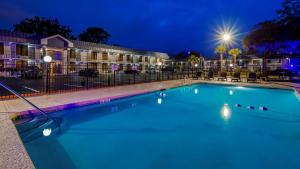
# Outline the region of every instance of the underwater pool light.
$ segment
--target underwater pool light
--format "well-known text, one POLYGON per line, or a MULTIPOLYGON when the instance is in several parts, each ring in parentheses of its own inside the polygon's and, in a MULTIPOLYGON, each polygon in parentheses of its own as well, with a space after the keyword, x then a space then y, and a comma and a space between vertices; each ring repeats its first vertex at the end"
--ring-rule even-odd
POLYGON ((51 128, 45 128, 43 131, 43 135, 47 137, 48 136, 50 136, 52 131, 51 132, 51 128))
POLYGON ((162 104, 162 98, 158 98, 157 101, 158 104, 162 104))

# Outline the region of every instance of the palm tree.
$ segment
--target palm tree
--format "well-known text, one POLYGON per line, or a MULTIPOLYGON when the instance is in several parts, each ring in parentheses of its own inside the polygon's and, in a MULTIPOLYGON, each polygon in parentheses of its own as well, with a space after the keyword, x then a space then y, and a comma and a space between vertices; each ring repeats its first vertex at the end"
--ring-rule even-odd
POLYGON ((198 56, 191 54, 193 55, 190 55, 187 61, 192 65, 192 73, 195 73, 193 72, 195 67, 196 67, 196 63, 197 65, 200 61, 200 58, 198 56))
POLYGON ((195 66, 195 64, 199 63, 200 60, 199 57, 198 57, 195 55, 191 55, 190 57, 189 55, 188 62, 190 62, 192 66, 195 66))
POLYGON ((229 50, 228 54, 229 52, 229 56, 230 54, 233 58, 233 62, 235 68, 236 65, 236 63, 237 57, 243 52, 241 50, 237 48, 232 48, 234 49, 229 50))
POLYGON ((226 52, 227 49, 226 48, 224 44, 220 44, 222 45, 217 46, 214 51, 216 53, 214 54, 219 54, 220 56, 220 60, 221 72, 223 69, 223 56, 226 52))

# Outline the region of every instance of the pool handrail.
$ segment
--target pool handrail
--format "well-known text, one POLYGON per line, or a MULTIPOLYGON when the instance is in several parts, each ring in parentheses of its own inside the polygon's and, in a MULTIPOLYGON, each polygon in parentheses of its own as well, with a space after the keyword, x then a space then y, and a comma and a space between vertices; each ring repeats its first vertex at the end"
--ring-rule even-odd
POLYGON ((46 112, 42 110, 42 109, 37 106, 21 95, 17 92, 6 85, 5 85, 1 82, 0 81, 0 86, 2 86, 2 87, 16 96, 27 103, 31 106, 39 111, 42 115, 48 119, 53 121, 56 122, 53 118, 46 114, 46 112))

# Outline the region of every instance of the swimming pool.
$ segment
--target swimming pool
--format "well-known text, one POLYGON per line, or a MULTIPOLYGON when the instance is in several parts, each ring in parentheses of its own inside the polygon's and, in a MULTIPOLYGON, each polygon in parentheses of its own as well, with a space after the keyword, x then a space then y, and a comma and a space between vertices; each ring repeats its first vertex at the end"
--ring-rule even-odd
POLYGON ((117 169, 121 168, 132 169, 200 169, 251 169, 255 168, 290 169, 300 169, 300 101, 295 92, 287 90, 254 88, 218 85, 198 84, 190 86, 186 86, 113 101, 102 104, 97 104, 56 112, 51 115, 63 118, 60 133, 38 138, 24 144, 37 169, 54 169, 58 168, 69 169, 117 169))

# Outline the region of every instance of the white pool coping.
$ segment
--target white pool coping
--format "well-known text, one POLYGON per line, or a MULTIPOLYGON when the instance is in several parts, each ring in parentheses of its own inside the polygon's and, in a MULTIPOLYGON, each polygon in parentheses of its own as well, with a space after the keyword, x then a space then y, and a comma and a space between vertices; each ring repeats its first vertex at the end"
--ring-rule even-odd
MULTIPOLYGON (((192 80, 185 81, 181 80, 173 80, 171 81, 157 82, 140 84, 105 88, 58 94, 40 96, 27 98, 32 102, 41 108, 47 108, 60 106, 69 104, 84 103, 88 102, 92 100, 96 100, 125 97, 132 95, 141 94, 149 92, 181 86, 196 83, 224 84, 229 85, 236 85, 248 87, 258 87, 273 88, 295 90, 300 97, 300 84, 282 82, 272 83, 237 83, 214 81, 192 80)), ((0 101, 0 157, 5 157, 0 159, 0 168, 11 169, 33 169, 35 168, 30 158, 27 153, 10 116, 16 112, 21 112, 31 110, 31 107, 19 99, 14 100, 0 101)))

